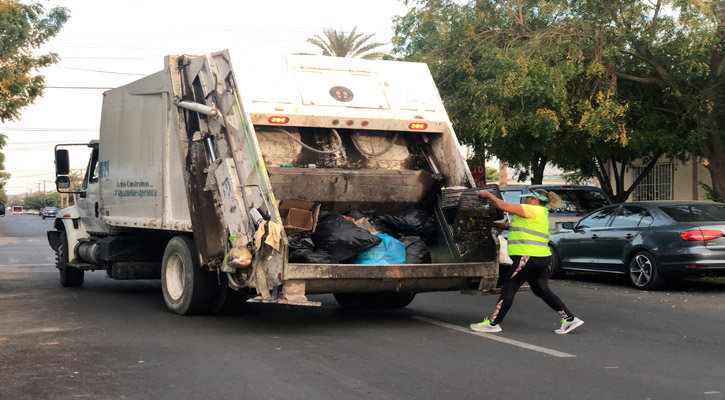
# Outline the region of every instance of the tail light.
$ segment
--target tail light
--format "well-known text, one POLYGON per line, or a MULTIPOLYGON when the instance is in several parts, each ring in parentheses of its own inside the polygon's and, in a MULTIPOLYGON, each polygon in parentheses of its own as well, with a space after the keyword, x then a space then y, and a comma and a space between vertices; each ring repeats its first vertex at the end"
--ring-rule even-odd
POLYGON ((273 116, 269 117, 268 121, 273 124, 286 124, 289 122, 289 118, 285 116, 273 116))
POLYGON ((725 236, 725 235, 722 231, 714 230, 696 230, 691 230, 679 232, 683 241, 706 241, 716 239, 716 238, 725 236))
POLYGON ((426 123, 414 122, 409 124, 409 129, 414 130, 423 130, 427 129, 427 125, 426 123))

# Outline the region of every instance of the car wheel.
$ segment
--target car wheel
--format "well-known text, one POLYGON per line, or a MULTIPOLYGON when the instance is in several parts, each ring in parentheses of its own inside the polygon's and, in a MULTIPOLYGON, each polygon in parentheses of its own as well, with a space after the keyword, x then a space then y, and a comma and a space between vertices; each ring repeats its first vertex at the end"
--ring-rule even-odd
POLYGON ((333 293, 335 299, 343 308, 360 310, 363 309, 391 309, 404 308, 412 302, 416 293, 398 292, 387 292, 385 293, 333 293))
POLYGON ((560 264, 560 259, 557 251, 553 246, 549 246, 551 251, 551 260, 547 268, 547 272, 546 276, 548 279, 555 278, 561 278, 566 274, 560 264))
POLYGON ((632 283, 637 289, 644 290, 651 290, 659 288, 664 285, 665 280, 658 271, 654 257, 650 252, 642 251, 635 254, 630 261, 629 276, 632 283))
POLYGON ((170 240, 166 247, 162 261, 162 269, 161 276, 163 296, 168 309, 176 314, 183 315, 205 314, 211 311, 216 287, 216 275, 211 272, 201 268, 195 244, 192 238, 184 236, 176 236, 170 240))
POLYGON ((69 260, 68 251, 67 236, 65 232, 61 232, 60 238, 61 242, 56 251, 56 266, 60 273, 60 284, 64 287, 79 287, 83 285, 84 281, 84 270, 69 266, 67 264, 69 260))

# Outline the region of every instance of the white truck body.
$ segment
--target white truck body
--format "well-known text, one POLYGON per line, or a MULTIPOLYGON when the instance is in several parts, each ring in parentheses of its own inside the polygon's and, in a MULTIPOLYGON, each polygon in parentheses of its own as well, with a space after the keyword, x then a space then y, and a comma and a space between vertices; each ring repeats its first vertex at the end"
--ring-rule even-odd
MULTIPOLYGON (((58 254, 62 281, 82 270, 106 269, 112 277, 154 277, 160 272, 166 298, 175 256, 189 250, 197 267, 225 277, 223 286, 255 295, 254 301, 309 304, 306 293, 368 293, 399 291, 410 293, 433 290, 465 290, 482 293, 492 289, 498 272, 495 240, 488 236, 478 260, 462 260, 460 249, 452 249, 453 258, 426 265, 380 266, 295 264, 287 262, 287 237, 283 229, 277 251, 252 247, 256 230, 249 213, 251 209, 262 210, 270 224, 282 224, 276 200, 299 199, 315 202, 330 211, 345 212, 356 208, 398 211, 426 203, 431 213, 436 213, 430 195, 442 186, 473 186, 473 179, 458 149, 458 142, 426 64, 310 56, 291 56, 273 60, 261 59, 233 67, 229 51, 200 56, 167 56, 164 70, 105 93, 99 141, 88 144, 93 150, 79 204, 72 210, 62 210, 48 239, 58 254), (226 263, 237 235, 253 251, 253 265, 231 271, 226 263), (176 236, 188 238, 180 246, 176 236), (317 168, 298 168, 312 164, 317 168), (281 168, 292 163, 296 168, 281 168)), ((187 306, 176 307, 167 299, 168 308, 185 315, 187 306)), ((451 249, 456 246, 449 235, 443 238, 451 249)), ((178 289, 186 297, 189 287, 178 289)), ((79 285, 76 277, 68 286, 79 285)))

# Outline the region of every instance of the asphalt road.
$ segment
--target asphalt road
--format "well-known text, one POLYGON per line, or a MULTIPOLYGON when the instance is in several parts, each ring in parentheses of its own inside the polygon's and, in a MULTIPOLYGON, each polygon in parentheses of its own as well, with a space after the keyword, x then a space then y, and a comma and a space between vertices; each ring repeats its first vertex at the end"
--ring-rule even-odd
POLYGON ((84 287, 76 289, 60 288, 52 251, 46 243, 44 231, 52 227, 52 220, 42 220, 37 216, 8 216, 0 219, 0 399, 248 399, 725 399, 725 280, 688 281, 659 292, 640 292, 629 287, 624 279, 582 274, 551 283, 551 287, 586 324, 569 335, 554 335, 558 317, 530 292, 519 293, 499 335, 468 332, 467 326, 492 311, 496 297, 474 297, 451 293, 421 294, 403 311, 347 312, 339 308, 331 296, 314 296, 323 307, 305 308, 249 304, 237 315, 182 317, 166 312, 159 281, 112 281, 101 272, 87 273, 84 287))

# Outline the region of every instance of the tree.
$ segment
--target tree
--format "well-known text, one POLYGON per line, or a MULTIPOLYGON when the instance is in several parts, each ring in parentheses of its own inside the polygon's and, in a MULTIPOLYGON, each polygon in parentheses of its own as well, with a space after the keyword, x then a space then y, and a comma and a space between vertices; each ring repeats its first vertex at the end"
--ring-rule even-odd
POLYGON ((379 52, 371 52, 371 51, 384 45, 384 43, 376 42, 369 42, 375 34, 365 35, 361 33, 357 33, 357 27, 354 27, 349 33, 342 30, 336 30, 332 28, 323 28, 324 38, 317 35, 307 39, 307 42, 321 48, 324 56, 345 57, 357 57, 365 59, 378 59, 384 57, 387 53, 379 52))
POLYGON ((32 75, 40 68, 50 66, 59 60, 57 54, 51 53, 35 56, 32 52, 58 33, 69 17, 67 8, 58 7, 47 10, 40 4, 36 2, 25 4, 12 0, 0 0, 0 33, 2 37, 0 44, 0 122, 18 119, 21 110, 43 94, 45 86, 44 77, 40 75, 32 75))
MULTIPOLYGON (((5 186, 7 182, 11 175, 3 170, 6 168, 4 167, 5 155, 0 151, 0 203, 7 203, 8 200, 6 191, 5 190, 5 186)), ((6 144, 7 135, 0 134, 0 150, 2 150, 6 144)))
MULTIPOLYGON (((588 8, 593 4, 607 6, 606 0, 583 2, 524 0, 480 0, 461 5, 449 0, 420 0, 407 14, 396 21, 395 51, 410 60, 428 62, 462 142, 472 145, 477 152, 483 150, 531 176, 532 183, 540 183, 547 163, 597 176, 608 194, 619 201, 625 201, 635 185, 624 188, 624 173, 634 160, 646 159, 650 169, 663 154, 683 158, 683 132, 667 132, 663 129, 673 120, 670 116, 653 115, 641 100, 653 94, 640 89, 619 86, 615 69, 608 58, 615 45, 614 39, 602 33, 604 21, 588 8)), ((635 183, 647 173, 646 168, 635 183)))
POLYGON ((587 2, 582 11, 595 29, 601 32, 609 46, 603 56, 618 80, 619 93, 633 103, 637 103, 648 116, 647 122, 660 118, 670 122, 669 131, 676 131, 679 145, 690 155, 703 156, 716 193, 725 195, 725 75, 725 2, 710 0, 658 0, 651 2, 628 0, 605 1, 587 2))

